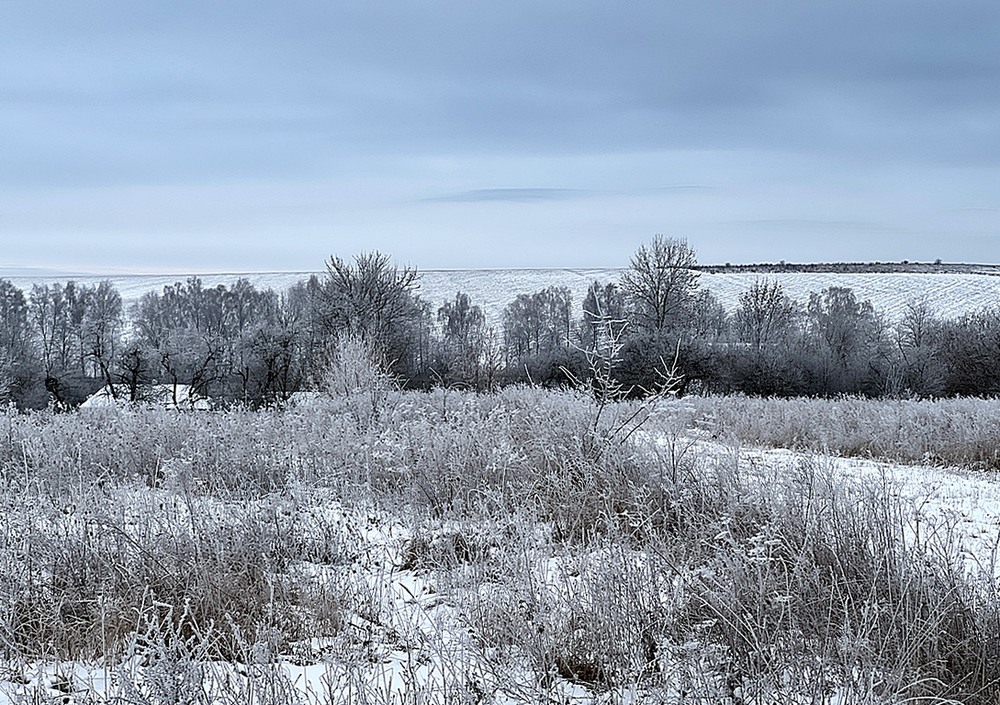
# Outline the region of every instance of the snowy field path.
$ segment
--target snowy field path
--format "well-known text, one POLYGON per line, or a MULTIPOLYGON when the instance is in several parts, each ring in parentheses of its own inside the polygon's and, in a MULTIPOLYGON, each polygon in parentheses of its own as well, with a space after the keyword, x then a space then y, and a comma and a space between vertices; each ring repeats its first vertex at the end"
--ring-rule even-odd
POLYGON ((734 453, 738 453, 741 472, 759 476, 763 482, 796 469, 808 468, 869 490, 876 490, 875 497, 884 492, 900 502, 900 509, 913 537, 939 546, 952 545, 959 549, 968 568, 1000 578, 1000 477, 998 473, 932 466, 896 464, 872 459, 843 457, 784 449, 749 447, 736 448, 713 442, 693 440, 688 452, 704 458, 713 458, 718 462, 731 462, 734 453))

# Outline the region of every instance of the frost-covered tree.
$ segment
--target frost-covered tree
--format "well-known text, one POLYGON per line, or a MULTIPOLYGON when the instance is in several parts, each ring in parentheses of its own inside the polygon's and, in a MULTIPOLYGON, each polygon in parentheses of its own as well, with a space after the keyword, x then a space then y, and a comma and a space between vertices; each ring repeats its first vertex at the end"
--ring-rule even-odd
POLYGON ((409 267, 399 268, 391 264, 389 257, 379 252, 358 254, 351 263, 335 256, 328 259, 326 276, 320 280, 316 301, 317 311, 325 336, 332 341, 347 338, 357 339, 371 346, 377 359, 385 360, 395 371, 407 376, 414 374, 419 356, 418 345, 422 335, 418 328, 426 322, 417 294, 419 276, 417 270, 409 267))
POLYGON ((758 280, 739 297, 740 304, 732 318, 734 341, 728 360, 734 389, 749 394, 780 395, 794 395, 801 390, 802 376, 796 357, 801 341, 799 325, 800 311, 798 305, 787 296, 777 281, 758 280))
POLYGON ((15 382, 15 371, 13 361, 6 351, 0 351, 0 403, 7 404, 11 399, 10 395, 15 382))
POLYGON ((845 287, 829 287, 821 292, 811 294, 808 309, 809 321, 813 331, 826 347, 835 360, 845 362, 861 351, 865 344, 871 341, 877 332, 878 324, 874 308, 869 301, 858 301, 853 291, 845 287))
POLYGON ((116 366, 116 384, 109 389, 111 394, 129 402, 137 402, 142 400, 145 387, 153 381, 158 372, 159 364, 157 352, 141 342, 133 340, 124 344, 120 350, 116 366))
POLYGON ((220 285, 206 288, 196 276, 142 296, 136 308, 135 341, 156 364, 146 373, 157 381, 175 385, 190 385, 198 394, 255 405, 274 399, 285 398, 301 384, 302 367, 298 317, 290 312, 287 297, 283 299, 270 289, 258 290, 246 279, 239 279, 230 287, 220 285))
POLYGON ((785 293, 780 283, 776 281, 758 280, 745 292, 739 296, 739 307, 733 317, 733 325, 738 341, 757 352, 786 344, 793 331, 798 314, 798 307, 785 293))
POLYGON ((172 385, 175 395, 181 385, 189 385, 199 396, 206 397, 211 396, 217 387, 225 378, 227 371, 225 341, 222 337, 188 328, 174 331, 156 349, 159 365, 157 372, 158 382, 172 385))
POLYGON ((487 331, 485 315, 480 307, 472 303, 468 295, 458 291, 454 300, 445 302, 438 310, 437 317, 441 332, 440 375, 447 384, 471 385, 474 389, 482 386, 482 375, 487 331))
POLYGON ((28 310, 27 301, 22 290, 15 286, 9 281, 0 279, 0 351, 4 351, 15 358, 21 354, 29 344, 30 338, 28 322, 28 310))
POLYGON ((256 398, 265 403, 287 401, 293 393, 300 389, 305 379, 305 368, 299 344, 299 333, 296 326, 280 322, 275 324, 259 327, 251 339, 251 346, 257 366, 256 382, 257 386, 256 398))
POLYGON ((811 344, 802 363, 811 378, 812 393, 827 394, 850 393, 878 394, 884 392, 888 370, 889 343, 883 322, 877 315, 870 301, 858 301, 853 291, 844 287, 829 287, 821 292, 811 294, 807 309, 808 325, 811 344))
POLYGON ((627 306, 624 291, 617 283, 602 283, 595 280, 590 286, 582 304, 583 314, 580 331, 581 344, 585 350, 599 351, 607 347, 612 339, 619 339, 624 331, 628 318, 627 306))
POLYGON ((15 402, 21 407, 45 406, 46 396, 43 384, 44 374, 35 347, 29 324, 28 303, 23 291, 8 281, 0 279, 0 357, 3 361, 3 373, 8 381, 9 399, 15 402))
POLYGON ((57 331, 61 329, 66 330, 68 321, 68 314, 60 283, 52 286, 35 284, 31 290, 29 300, 29 318, 38 344, 45 373, 47 378, 52 376, 54 370, 61 367, 58 357, 57 331))
POLYGON ((121 297, 110 280, 94 285, 80 285, 68 280, 65 285, 58 283, 33 285, 28 302, 28 321, 35 353, 41 367, 45 388, 58 405, 76 406, 101 385, 109 383, 114 376, 125 320, 121 297))
POLYGON ((1000 395, 1000 308, 993 307, 965 315, 942 326, 937 347, 940 362, 945 370, 945 393, 974 396, 978 395, 993 396, 1000 395))
POLYGON ((699 274, 694 268, 697 263, 696 254, 686 241, 656 235, 648 245, 641 246, 632 257, 630 268, 623 275, 622 282, 631 310, 632 320, 637 331, 657 333, 684 328, 691 320, 699 274))
POLYGON ((632 257, 630 268, 623 274, 622 283, 630 313, 630 329, 622 350, 622 361, 619 367, 623 382, 633 389, 655 389, 664 368, 676 369, 681 376, 678 391, 682 393, 695 384, 708 387, 715 374, 716 364, 714 360, 717 343, 727 324, 724 310, 709 293, 699 290, 696 254, 686 241, 656 235, 648 245, 641 246, 632 257))
POLYGON ((902 394, 914 394, 920 396, 935 396, 944 392, 946 379, 946 368, 939 351, 944 323, 934 314, 926 300, 908 301, 901 317, 895 327, 897 349, 899 353, 898 392, 902 394))
POLYGON ((123 330, 123 308, 121 296, 110 281, 104 280, 91 289, 82 325, 85 357, 91 364, 90 374, 101 379, 104 383, 109 385, 114 383, 114 363, 120 347, 123 330))
POLYGON ((535 382, 550 385, 567 383, 571 380, 563 373, 564 367, 576 371, 584 362, 584 357, 574 345, 575 331, 571 293, 567 287, 549 287, 532 294, 521 294, 505 307, 502 318, 503 341, 508 377, 512 380, 522 381, 526 376, 535 382))
POLYGON ((284 293, 281 310, 285 319, 296 324, 300 331, 301 341, 307 360, 311 361, 319 357, 319 353, 323 346, 324 328, 322 317, 322 286, 318 276, 312 275, 308 279, 296 283, 284 293))
POLYGON ((519 294, 503 311, 503 327, 508 359, 515 360, 532 355, 543 355, 569 350, 573 332, 572 297, 568 287, 550 287, 531 294, 519 294))

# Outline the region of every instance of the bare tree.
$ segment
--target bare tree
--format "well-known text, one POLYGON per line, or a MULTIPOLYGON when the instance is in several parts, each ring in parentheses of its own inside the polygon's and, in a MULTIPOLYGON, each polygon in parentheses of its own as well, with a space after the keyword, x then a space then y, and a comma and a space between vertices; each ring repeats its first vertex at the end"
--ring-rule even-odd
POLYGON ((327 335, 334 340, 345 338, 356 338, 372 346, 378 358, 388 360, 390 365, 397 366, 406 359, 414 334, 413 327, 422 321, 421 310, 416 294, 418 286, 418 272, 410 267, 399 269, 391 264, 389 257, 378 252, 359 254, 351 264, 338 257, 331 257, 327 263, 327 276, 321 283, 317 302, 321 321, 327 335))
POLYGON ((692 301, 698 285, 698 272, 693 269, 697 263, 695 252, 685 241, 656 235, 649 245, 642 245, 633 256, 630 267, 623 276, 623 286, 631 306, 634 324, 638 330, 657 333, 684 327, 690 318, 692 301))
POLYGON ((794 325, 797 314, 797 306, 784 292, 778 281, 757 280, 751 288, 739 296, 740 305, 734 316, 734 328, 739 340, 758 352, 787 340, 789 334, 794 325))

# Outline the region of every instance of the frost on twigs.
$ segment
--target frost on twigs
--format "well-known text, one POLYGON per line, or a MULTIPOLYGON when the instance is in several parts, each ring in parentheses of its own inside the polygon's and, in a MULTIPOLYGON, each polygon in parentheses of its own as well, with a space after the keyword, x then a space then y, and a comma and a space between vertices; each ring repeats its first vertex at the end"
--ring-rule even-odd
POLYGON ((390 366, 369 342, 357 337, 350 336, 338 340, 331 349, 328 362, 318 381, 319 388, 334 400, 341 403, 345 411, 352 415, 360 426, 367 426, 377 421, 382 410, 391 395, 398 390, 398 384, 393 375, 387 371, 390 366))
POLYGON ((600 454, 602 447, 623 444, 637 432, 651 416, 660 401, 675 394, 681 385, 682 377, 677 368, 677 353, 670 366, 660 357, 660 366, 655 369, 658 384, 652 389, 625 386, 614 373, 620 363, 627 325, 627 321, 603 315, 598 309, 589 322, 594 331, 594 344, 588 349, 577 348, 586 356, 588 379, 582 380, 564 367, 563 371, 578 389, 594 396, 597 403, 592 424, 584 445, 588 454, 600 454), (643 400, 637 405, 625 408, 621 403, 640 394, 643 400))
POLYGON ((5 402, 9 401, 11 391, 14 381, 14 363, 10 356, 6 351, 0 350, 0 402, 5 402))

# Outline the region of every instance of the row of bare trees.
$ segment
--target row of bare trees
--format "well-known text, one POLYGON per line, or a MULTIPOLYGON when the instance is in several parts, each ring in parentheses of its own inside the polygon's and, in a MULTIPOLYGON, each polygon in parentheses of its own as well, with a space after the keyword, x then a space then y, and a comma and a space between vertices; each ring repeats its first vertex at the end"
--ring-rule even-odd
POLYGON ((531 297, 523 295, 505 311, 504 334, 518 343, 506 347, 507 378, 551 382, 584 376, 593 358, 581 353, 604 349, 614 356, 615 374, 624 387, 638 393, 655 387, 663 369, 676 367, 681 374, 680 391, 789 396, 799 395, 934 396, 1000 394, 1000 308, 988 309, 952 320, 936 317, 924 301, 912 301, 898 320, 891 323, 867 301, 859 300, 849 287, 833 287, 811 294, 807 302, 794 302, 775 280, 760 279, 741 295, 737 309, 730 314, 699 284, 695 253, 685 241, 657 236, 633 255, 631 265, 619 282, 593 283, 583 303, 582 317, 567 336, 562 317, 546 323, 547 330, 529 338, 521 335, 522 327, 537 318, 522 313, 531 297), (563 341, 558 344, 524 346, 525 341, 563 341))
POLYGON ((6 380, 5 395, 25 408, 49 404, 74 406, 97 388, 107 385, 114 395, 136 400, 144 386, 157 382, 192 385, 200 394, 221 389, 230 397, 262 400, 286 384, 297 385, 287 352, 294 309, 292 292, 283 296, 257 290, 244 279, 229 287, 203 288, 197 277, 145 295, 130 311, 126 311, 119 293, 108 280, 92 286, 74 283, 34 285, 27 296, 8 282, 0 282, 0 348, 6 380))
POLYGON ((111 283, 35 285, 27 294, 0 279, 0 396, 30 408, 53 403, 72 407, 102 385, 129 401, 138 399, 149 384, 190 385, 196 393, 226 402, 258 405, 287 400, 295 391, 317 387, 335 346, 343 340, 361 341, 395 378, 413 387, 452 385, 484 390, 519 381, 555 386, 589 378, 596 359, 609 367, 622 388, 637 394, 654 387, 666 367, 681 373, 680 391, 782 395, 1000 395, 1000 307, 948 321, 936 317, 924 303, 913 302, 899 321, 890 325, 868 301, 859 301, 851 289, 835 287, 812 294, 806 303, 792 301, 777 282, 760 279, 741 296, 738 308, 729 314, 699 284, 695 253, 685 241, 658 236, 638 250, 619 282, 594 282, 578 308, 567 288, 553 287, 516 296, 493 323, 465 292, 436 306, 418 297, 419 272, 397 267, 382 253, 362 254, 349 261, 332 256, 324 276, 314 276, 281 293, 257 289, 243 278, 231 286, 204 287, 197 277, 146 294, 128 311, 111 283))

